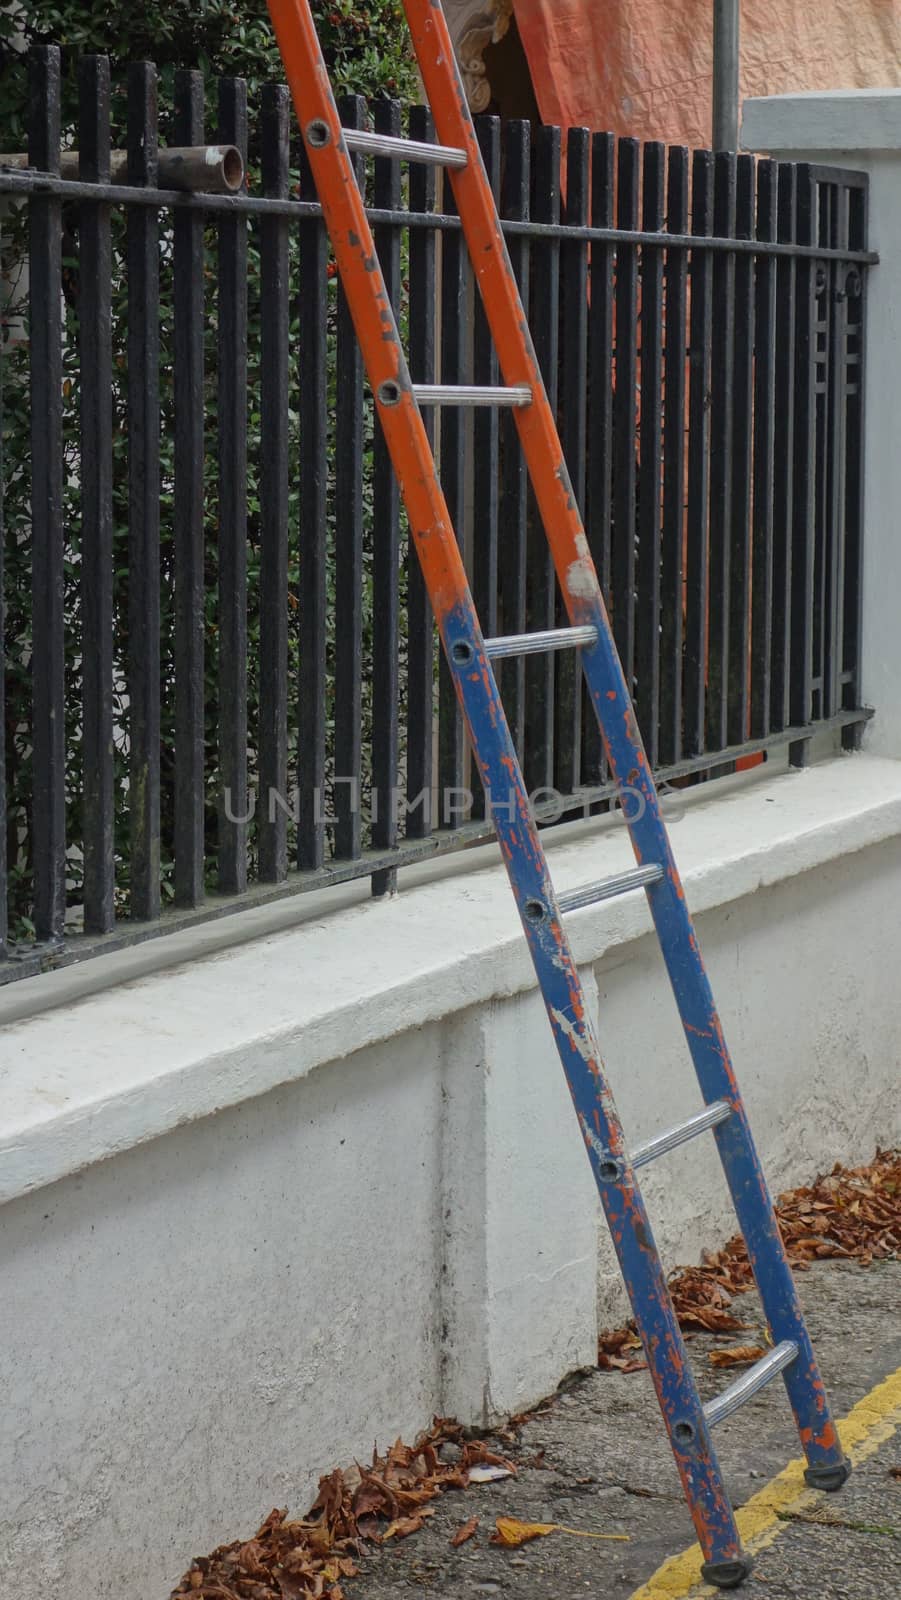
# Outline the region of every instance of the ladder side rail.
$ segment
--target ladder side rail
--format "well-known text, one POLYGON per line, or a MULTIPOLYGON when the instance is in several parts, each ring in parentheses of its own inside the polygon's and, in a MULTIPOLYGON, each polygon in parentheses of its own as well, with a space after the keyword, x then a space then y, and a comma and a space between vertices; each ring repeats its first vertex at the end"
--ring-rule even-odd
POLYGON ((628 792, 624 810, 637 863, 664 865, 664 879, 646 889, 658 936, 705 1103, 728 1099, 735 1114, 713 1132, 774 1340, 796 1342, 800 1357, 783 1375, 813 1479, 824 1484, 845 1469, 840 1445, 726 1044, 661 812, 653 778, 616 648, 504 239, 487 180, 443 10, 432 0, 403 0, 439 139, 469 153, 467 167, 449 174, 506 384, 532 388, 532 404, 513 413, 552 552, 564 601, 573 626, 596 626, 598 644, 583 650, 582 662, 615 782, 628 792))
POLYGON ((486 794, 491 798, 498 838, 620 1264, 631 1297, 686 1496, 707 1559, 726 1567, 743 1562, 741 1543, 642 1198, 625 1157, 622 1128, 608 1086, 510 734, 400 344, 396 322, 378 266, 369 225, 344 138, 307 0, 269 0, 269 7, 330 236, 389 449, 399 479, 414 538, 457 693, 469 726, 486 794))

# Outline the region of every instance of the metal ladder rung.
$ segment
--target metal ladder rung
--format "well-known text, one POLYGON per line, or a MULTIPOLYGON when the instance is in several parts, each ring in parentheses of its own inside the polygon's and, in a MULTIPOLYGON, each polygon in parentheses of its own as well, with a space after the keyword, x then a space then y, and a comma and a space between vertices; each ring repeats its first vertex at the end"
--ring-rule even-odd
POLYGON ((419 405, 491 407, 507 407, 520 408, 532 404, 532 389, 525 386, 474 386, 413 384, 412 392, 419 405))
POLYGON ((597 641, 597 629, 593 626, 579 626, 485 639, 485 650, 490 659, 495 659, 553 651, 593 644, 597 641))
POLYGON ((348 148, 368 155, 385 156, 420 163, 462 169, 468 165, 468 154, 462 149, 369 132, 364 130, 342 129, 344 141, 348 148))
POLYGON ((639 1146, 630 1154, 630 1163, 633 1168, 638 1168, 725 1121, 732 1115, 733 1108, 729 1102, 723 1100, 710 1103, 703 1111, 639 1146))
POLYGON ((596 903, 619 896, 640 888, 644 888, 664 878, 663 868, 658 864, 648 864, 625 872, 584 888, 562 892, 557 897, 560 910, 565 913, 585 908, 596 903))
POLYGON ((704 1405, 703 1412, 709 1426, 714 1426, 739 1410, 744 1404, 761 1390, 778 1374, 794 1362, 799 1354, 798 1345, 793 1341, 782 1341, 745 1373, 713 1400, 704 1405))

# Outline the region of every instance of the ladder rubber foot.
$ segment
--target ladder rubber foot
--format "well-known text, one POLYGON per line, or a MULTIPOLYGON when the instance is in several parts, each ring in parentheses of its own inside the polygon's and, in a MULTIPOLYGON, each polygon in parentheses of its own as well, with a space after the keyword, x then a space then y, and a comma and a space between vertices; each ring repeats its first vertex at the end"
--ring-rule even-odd
POLYGON ((804 1472, 805 1480, 810 1487, 828 1492, 835 1492, 840 1490, 851 1474, 851 1463, 846 1458, 836 1466, 807 1466, 804 1472))
POLYGON ((751 1573, 754 1563, 750 1555, 744 1555, 730 1560, 715 1562, 706 1562, 702 1564, 701 1573, 704 1580, 721 1589, 733 1589, 739 1587, 751 1573))

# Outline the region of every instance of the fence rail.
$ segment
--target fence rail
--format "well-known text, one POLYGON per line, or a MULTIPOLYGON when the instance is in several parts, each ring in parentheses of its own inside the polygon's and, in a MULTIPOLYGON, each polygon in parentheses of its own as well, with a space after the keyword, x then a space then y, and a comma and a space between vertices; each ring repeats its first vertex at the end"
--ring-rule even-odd
MULTIPOLYGON (((3 233, 3 483, 6 707, 0 740, 0 905, 10 906, 0 981, 302 888, 366 876, 384 893, 403 864, 491 834, 390 469, 283 85, 270 84, 252 109, 242 82, 177 73, 172 107, 159 108, 156 68, 143 62, 114 82, 105 57, 83 58, 73 102, 54 46, 33 53, 29 169, 0 170, 3 233), (174 147, 202 146, 209 126, 247 162, 251 190, 233 196, 158 188, 160 125, 174 147), (113 123, 127 155, 127 182, 110 182, 113 123), (78 178, 60 176, 61 134, 79 150, 78 178)), ((862 411, 867 232, 867 180, 857 173, 637 142, 483 117, 478 131, 616 635, 658 780, 687 781, 785 745, 799 762, 816 732, 834 728, 852 743, 866 714, 859 702, 862 411)), ((417 383, 497 383, 497 367, 449 191, 432 169, 357 156, 381 261, 417 383)), ((517 633, 562 622, 561 604, 510 415, 425 411, 486 632, 517 633)), ((500 685, 537 812, 549 820, 608 805, 613 792, 575 658, 534 656, 498 663, 500 685)), ((348 99, 345 125, 429 139, 428 112, 348 99)))

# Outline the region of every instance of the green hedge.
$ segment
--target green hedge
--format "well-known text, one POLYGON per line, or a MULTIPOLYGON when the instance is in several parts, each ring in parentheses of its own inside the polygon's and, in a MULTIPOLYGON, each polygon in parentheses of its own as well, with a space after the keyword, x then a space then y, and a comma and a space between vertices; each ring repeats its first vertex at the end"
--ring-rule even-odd
MULTIPOLYGON (((77 55, 94 52, 109 55, 115 64, 150 58, 159 65, 165 96, 175 68, 196 67, 209 76, 235 76, 247 79, 251 104, 261 83, 283 77, 281 63, 264 0, 164 0, 117 7, 105 0, 77 3, 27 4, 14 0, 0 15, 0 43, 3 53, 0 123, 3 150, 23 148, 27 85, 23 61, 10 46, 13 41, 59 44, 63 49, 71 92, 77 55)), ((400 0, 314 0, 313 9, 336 92, 405 97, 415 96, 416 75, 400 0)), ((70 92, 66 108, 75 110, 70 92)))

